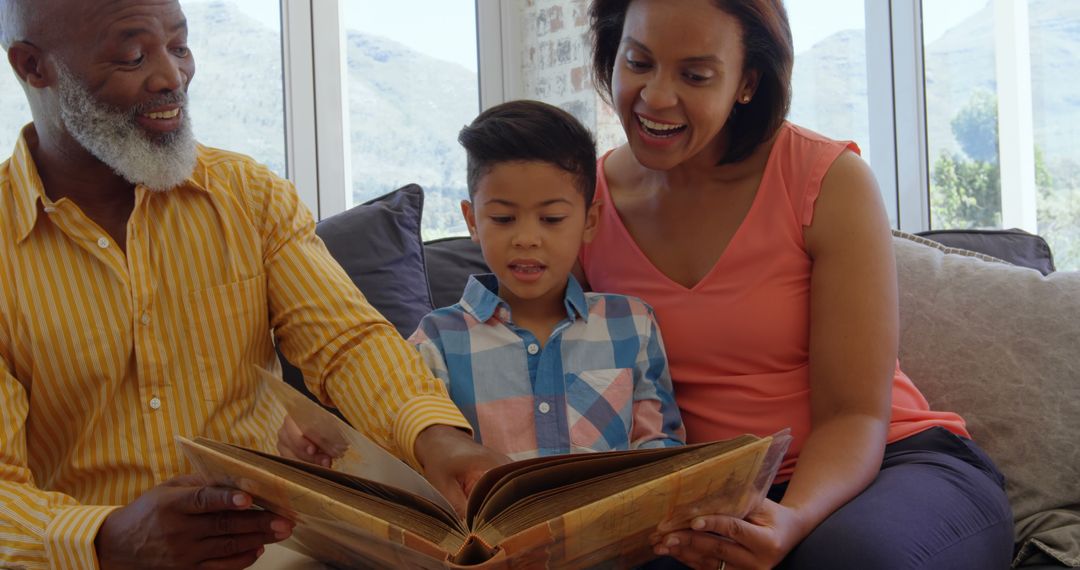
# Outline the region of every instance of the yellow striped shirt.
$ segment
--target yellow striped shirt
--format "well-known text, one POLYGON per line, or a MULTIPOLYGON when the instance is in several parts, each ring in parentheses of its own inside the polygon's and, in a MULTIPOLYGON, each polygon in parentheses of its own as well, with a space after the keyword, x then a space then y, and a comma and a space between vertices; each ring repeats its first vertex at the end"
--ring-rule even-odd
POLYGON ((196 171, 184 186, 160 194, 137 186, 125 252, 69 199, 48 199, 30 153, 37 140, 32 124, 24 130, 10 160, 0 165, 0 565, 33 568, 96 568, 93 540, 106 514, 164 480, 190 470, 173 437, 199 435, 262 449, 272 449, 281 418, 276 404, 258 397, 254 364, 277 371, 272 329, 284 354, 302 370, 313 393, 340 408, 356 427, 410 462, 418 432, 433 424, 469 426, 410 346, 372 309, 315 235, 313 220, 289 183, 247 157, 200 146, 196 171))

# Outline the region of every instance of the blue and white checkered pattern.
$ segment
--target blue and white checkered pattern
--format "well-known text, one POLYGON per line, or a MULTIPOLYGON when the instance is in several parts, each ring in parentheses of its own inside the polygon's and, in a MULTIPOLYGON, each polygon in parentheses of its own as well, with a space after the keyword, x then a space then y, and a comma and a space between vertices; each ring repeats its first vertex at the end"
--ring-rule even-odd
POLYGON ((584 293, 575 279, 570 276, 564 302, 567 317, 556 326, 543 348, 533 333, 514 325, 508 304, 497 296, 498 282, 494 275, 471 276, 460 303, 428 313, 411 339, 435 375, 446 383, 449 393, 476 431, 478 441, 515 459, 563 453, 681 445, 686 435, 674 400, 670 376, 660 334, 651 308, 637 298, 610 294, 584 293))

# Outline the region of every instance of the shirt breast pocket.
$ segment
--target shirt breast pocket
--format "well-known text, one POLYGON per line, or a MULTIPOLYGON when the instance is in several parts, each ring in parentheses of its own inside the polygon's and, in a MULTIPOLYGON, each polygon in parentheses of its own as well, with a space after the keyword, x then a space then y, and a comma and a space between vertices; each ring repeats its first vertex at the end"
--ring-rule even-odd
POLYGON ((193 348, 196 371, 204 400, 219 401, 239 396, 233 393, 242 387, 238 379, 253 373, 251 369, 252 364, 263 362, 263 353, 272 354, 272 341, 270 335, 265 275, 261 274, 255 277, 191 292, 189 296, 189 341, 193 348))
POLYGON ((629 448, 629 436, 632 426, 633 396, 633 374, 630 368, 615 368, 584 371, 566 374, 566 404, 572 452, 620 450, 629 448))

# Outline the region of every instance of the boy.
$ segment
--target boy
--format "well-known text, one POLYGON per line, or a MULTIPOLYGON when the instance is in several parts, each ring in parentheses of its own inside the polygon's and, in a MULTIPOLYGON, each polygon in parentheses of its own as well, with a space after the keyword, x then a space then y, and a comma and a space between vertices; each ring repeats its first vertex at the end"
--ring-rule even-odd
MULTIPOLYGON (((466 150, 469 199, 460 204, 472 239, 480 244, 485 261, 493 273, 471 276, 459 303, 426 314, 410 339, 434 374, 446 383, 450 396, 474 429, 478 442, 513 459, 568 453, 682 445, 686 436, 673 393, 664 349, 652 309, 634 297, 584 292, 571 273, 582 244, 592 238, 599 216, 599 205, 592 202, 596 181, 596 151, 592 135, 575 118, 557 107, 534 101, 513 101, 486 110, 460 132, 459 141, 466 150)), ((287 420, 278 436, 281 452, 329 466, 331 459, 287 420)))
POLYGON ((459 303, 427 314, 411 339, 434 374, 446 383, 451 396, 475 430, 479 442, 514 459, 574 452, 682 445, 685 437, 681 418, 675 404, 664 349, 651 308, 636 298, 584 292, 571 274, 582 244, 593 238, 600 205, 592 203, 596 180, 596 147, 590 132, 563 109, 535 101, 514 101, 488 109, 460 132, 459 141, 467 151, 469 199, 461 205, 472 239, 479 243, 491 274, 471 276, 459 303))

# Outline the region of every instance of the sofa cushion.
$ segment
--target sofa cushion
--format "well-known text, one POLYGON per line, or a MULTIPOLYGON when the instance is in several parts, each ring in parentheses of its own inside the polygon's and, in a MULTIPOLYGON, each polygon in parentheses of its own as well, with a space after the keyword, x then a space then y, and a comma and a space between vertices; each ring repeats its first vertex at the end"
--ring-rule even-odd
POLYGON ((1018 229, 1000 230, 972 230, 936 230, 919 232, 918 235, 950 247, 968 250, 986 254, 1013 264, 1038 270, 1046 276, 1055 270, 1052 252, 1049 245, 1043 237, 1018 229))
POLYGON ((424 251, 428 276, 428 281, 434 307, 439 308, 454 304, 459 301, 470 275, 489 272, 478 244, 467 237, 453 237, 430 241, 424 244, 424 251))
POLYGON ((1068 551, 1080 544, 1080 392, 1080 272, 1060 272, 1045 276, 1034 270, 953 253, 899 236, 894 238, 900 293, 900 358, 902 366, 934 408, 959 412, 966 420, 973 438, 987 451, 1007 478, 1007 492, 1014 512, 1021 555, 1042 549, 1039 544, 1052 540, 1051 556, 1060 561, 1080 561, 1080 552, 1068 551))

